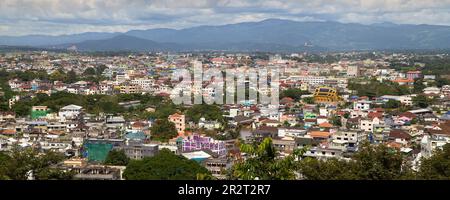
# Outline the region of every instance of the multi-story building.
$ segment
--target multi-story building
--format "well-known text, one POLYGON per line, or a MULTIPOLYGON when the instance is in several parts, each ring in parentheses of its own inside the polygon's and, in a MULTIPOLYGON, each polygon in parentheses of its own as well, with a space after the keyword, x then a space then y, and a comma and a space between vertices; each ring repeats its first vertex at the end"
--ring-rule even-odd
POLYGON ((134 79, 130 81, 131 84, 136 85, 140 87, 142 91, 150 91, 152 88, 152 86, 154 82, 152 79, 145 79, 141 78, 139 79, 134 79))
POLYGON ((125 84, 120 85, 120 93, 123 94, 133 94, 140 93, 141 91, 140 86, 135 84, 127 83, 123 83, 125 84))
POLYGON ((328 87, 319 87, 318 89, 317 87, 313 95, 315 103, 322 103, 327 104, 331 103, 332 104, 337 103, 342 100, 341 99, 340 95, 339 97, 336 89, 328 87))
POLYGON ((159 148, 158 144, 150 144, 136 143, 130 142, 130 143, 124 146, 123 145, 123 149, 128 158, 134 159, 138 159, 139 160, 144 158, 145 157, 151 157, 155 155, 159 152, 159 148))
POLYGON ((309 84, 310 85, 323 85, 325 83, 326 77, 322 76, 290 76, 289 79, 290 80, 294 81, 298 81, 309 84))
POLYGON ((407 79, 409 79, 413 80, 417 78, 420 78, 422 75, 421 71, 408 71, 406 74, 407 79))
POLYGON ((352 66, 348 66, 347 71, 347 76, 356 77, 358 77, 360 75, 360 71, 359 66, 355 65, 350 65, 352 66))
POLYGON ((186 137, 182 142, 182 151, 185 152, 196 151, 205 150, 209 150, 216 154, 220 156, 223 156, 227 154, 227 150, 226 147, 225 142, 217 140, 214 139, 210 137, 206 137, 195 134, 194 135, 186 137))
POLYGON ((185 128, 186 128, 185 121, 185 115, 181 115, 181 114, 176 113, 174 114, 169 116, 168 119, 169 121, 174 123, 177 131, 178 131, 179 134, 184 134, 185 128))

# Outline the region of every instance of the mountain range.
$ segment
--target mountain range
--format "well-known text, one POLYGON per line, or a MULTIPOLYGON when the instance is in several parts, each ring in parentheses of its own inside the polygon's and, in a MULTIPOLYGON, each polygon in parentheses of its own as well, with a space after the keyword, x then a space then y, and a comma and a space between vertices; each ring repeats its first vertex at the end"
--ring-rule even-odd
POLYGON ((304 22, 276 19, 269 19, 263 21, 232 24, 216 26, 201 26, 183 29, 162 29, 134 30, 123 33, 96 33, 92 32, 79 34, 55 36, 38 35, 20 36, 0 36, 0 45, 37 47, 42 48, 65 49, 71 47, 81 51, 190 51, 213 50, 238 51, 299 51, 374 50, 383 50, 390 49, 394 50, 411 49, 450 49, 450 26, 430 25, 413 25, 386 23, 382 23, 367 25, 353 23, 325 22, 304 22))

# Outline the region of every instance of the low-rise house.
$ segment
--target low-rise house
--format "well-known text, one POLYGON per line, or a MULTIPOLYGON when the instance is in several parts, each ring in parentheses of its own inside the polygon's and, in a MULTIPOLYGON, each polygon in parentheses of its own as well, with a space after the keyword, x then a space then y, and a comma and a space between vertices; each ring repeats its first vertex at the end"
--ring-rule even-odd
POLYGON ((220 158, 209 157, 211 158, 207 158, 203 163, 203 164, 208 171, 215 177, 218 179, 226 179, 226 173, 224 173, 232 167, 232 163, 230 160, 230 159, 222 157, 220 158))
POLYGON ((208 130, 219 129, 221 127, 221 123, 216 120, 215 121, 207 120, 206 119, 202 117, 203 118, 200 118, 198 125, 199 128, 204 128, 208 130))
POLYGON ((224 142, 222 141, 216 140, 210 137, 206 137, 198 135, 199 134, 195 134, 187 137, 182 140, 182 151, 185 152, 194 151, 205 150, 209 150, 216 154, 220 156, 226 155, 227 153, 226 147, 224 142))
POLYGON ((62 119, 71 119, 76 118, 80 115, 82 111, 82 107, 81 106, 73 105, 74 104, 66 106, 62 108, 61 108, 58 114, 58 116, 62 119))
POLYGON ((168 120, 176 125, 175 126, 175 127, 178 132, 178 134, 184 134, 185 128, 186 128, 185 121, 185 115, 180 114, 176 113, 172 115, 169 115, 168 120))
POLYGON ((14 121, 16 117, 16 114, 13 112, 0 112, 0 122, 10 121, 14 121))
POLYGON ((450 122, 443 122, 445 123, 441 123, 427 127, 426 127, 425 131, 426 135, 422 138, 421 143, 421 152, 422 156, 426 157, 430 157, 437 148, 442 149, 442 148, 445 144, 450 143, 450 122))
POLYGON ((405 131, 397 129, 396 129, 389 131, 389 140, 394 142, 399 143, 405 146, 411 142, 412 136, 405 132, 405 131))
POLYGON ((297 148, 295 139, 291 137, 285 137, 281 138, 277 137, 278 138, 273 138, 272 142, 274 147, 279 151, 286 154, 290 154, 297 148))
POLYGON ((127 156, 128 157, 132 159, 142 159, 145 157, 152 157, 158 153, 159 151, 159 145, 157 144, 146 144, 139 142, 129 142, 129 143, 122 147, 122 148, 127 156))

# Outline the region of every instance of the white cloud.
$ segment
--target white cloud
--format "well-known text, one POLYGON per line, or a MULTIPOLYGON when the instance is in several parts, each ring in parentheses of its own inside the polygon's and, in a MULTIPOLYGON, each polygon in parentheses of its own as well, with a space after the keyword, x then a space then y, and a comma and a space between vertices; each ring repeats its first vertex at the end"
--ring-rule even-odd
POLYGON ((3 0, 0 4, 0 35, 53 34, 78 33, 88 31, 126 31, 130 29, 142 29, 159 27, 182 28, 200 25, 210 25, 235 23, 247 21, 257 21, 269 18, 275 18, 299 20, 331 20, 343 22, 367 23, 386 22, 417 24, 425 23, 432 24, 450 25, 450 0, 315 0, 182 0, 50 0, 3 0))

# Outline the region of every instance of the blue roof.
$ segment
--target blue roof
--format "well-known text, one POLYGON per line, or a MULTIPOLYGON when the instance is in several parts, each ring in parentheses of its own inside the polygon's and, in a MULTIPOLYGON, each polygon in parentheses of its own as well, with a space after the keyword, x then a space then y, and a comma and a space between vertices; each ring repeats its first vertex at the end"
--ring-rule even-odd
POLYGON ((125 138, 128 139, 138 140, 142 140, 146 139, 146 135, 141 131, 137 131, 139 132, 130 132, 126 133, 125 138))

